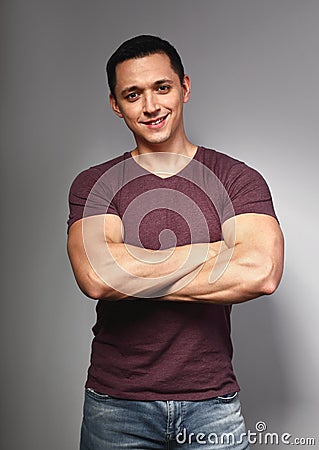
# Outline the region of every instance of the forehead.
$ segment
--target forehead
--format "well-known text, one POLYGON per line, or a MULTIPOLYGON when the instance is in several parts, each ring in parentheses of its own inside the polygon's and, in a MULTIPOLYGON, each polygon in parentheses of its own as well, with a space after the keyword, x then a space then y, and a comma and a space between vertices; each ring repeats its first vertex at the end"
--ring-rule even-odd
POLYGON ((116 67, 116 89, 122 89, 130 85, 135 85, 140 86, 153 83, 158 80, 167 78, 179 82, 178 74, 172 69, 169 57, 165 54, 159 53, 139 58, 130 59, 120 63, 116 67))

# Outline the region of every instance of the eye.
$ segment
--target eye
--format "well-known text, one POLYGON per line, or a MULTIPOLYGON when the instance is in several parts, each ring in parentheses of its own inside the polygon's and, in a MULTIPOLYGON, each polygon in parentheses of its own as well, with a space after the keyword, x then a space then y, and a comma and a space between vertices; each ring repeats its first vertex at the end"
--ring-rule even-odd
POLYGON ((171 86, 166 85, 162 85, 158 87, 158 91, 162 93, 165 93, 169 91, 170 87, 171 86))
POLYGON ((134 92, 132 92, 128 94, 125 98, 130 101, 133 101, 137 99, 138 97, 138 93, 134 92))

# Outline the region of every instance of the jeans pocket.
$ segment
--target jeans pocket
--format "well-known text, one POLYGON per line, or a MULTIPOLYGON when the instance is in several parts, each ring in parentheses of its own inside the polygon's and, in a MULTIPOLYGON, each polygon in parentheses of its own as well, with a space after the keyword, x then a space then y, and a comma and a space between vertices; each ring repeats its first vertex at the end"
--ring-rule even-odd
POLYGON ((96 400, 105 401, 112 398, 109 395, 96 392, 94 389, 90 388, 86 388, 85 390, 86 394, 87 395, 92 398, 96 400))
POLYGON ((218 395, 217 399, 224 403, 229 403, 235 399, 238 395, 238 392, 234 392, 219 396, 218 395))

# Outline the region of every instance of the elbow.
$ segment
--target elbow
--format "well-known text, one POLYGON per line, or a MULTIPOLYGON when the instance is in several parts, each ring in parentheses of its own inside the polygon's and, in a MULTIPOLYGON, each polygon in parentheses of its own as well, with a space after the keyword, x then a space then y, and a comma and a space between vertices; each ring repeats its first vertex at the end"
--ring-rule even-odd
POLYGON ((277 289, 279 285, 282 276, 283 268, 282 264, 275 263, 274 261, 270 260, 265 262, 259 270, 260 276, 258 285, 259 287, 260 295, 272 295, 277 289))
POLYGON ((244 281, 243 286, 243 293, 244 297, 250 299, 262 296, 268 296, 274 293, 279 285, 281 279, 283 268, 282 261, 267 255, 262 254, 259 252, 250 257, 248 261, 246 258, 242 261, 242 266, 247 270, 241 271, 245 275, 242 280, 244 281))
POLYGON ((83 274, 79 277, 76 277, 77 284, 84 295, 91 299, 95 300, 99 300, 106 297, 110 294, 110 287, 103 282, 95 273, 86 273, 88 274, 83 274))
POLYGON ((275 282, 277 281, 272 278, 270 278, 266 280, 262 287, 261 293, 263 294, 261 295, 272 295, 276 290, 279 284, 279 282, 275 282))
POLYGON ((86 286, 83 288, 80 287, 82 291, 85 295, 91 299, 95 300, 99 300, 105 297, 105 294, 101 288, 97 286, 86 286))
POLYGON ((87 277, 84 283, 79 284, 81 291, 88 297, 94 300, 103 300, 101 299, 110 300, 119 300, 127 297, 122 293, 115 290, 96 275, 91 275, 87 277))
POLYGON ((99 284, 95 283, 94 284, 87 281, 83 282, 78 283, 80 289, 84 295, 91 299, 95 300, 99 300, 103 298, 105 298, 105 293, 106 293, 99 284))

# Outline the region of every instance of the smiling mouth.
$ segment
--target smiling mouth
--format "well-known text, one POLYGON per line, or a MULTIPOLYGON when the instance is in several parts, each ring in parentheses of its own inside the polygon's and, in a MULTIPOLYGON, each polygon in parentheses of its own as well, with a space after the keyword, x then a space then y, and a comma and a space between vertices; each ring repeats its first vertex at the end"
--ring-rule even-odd
POLYGON ((146 125, 149 125, 154 126, 158 125, 164 121, 168 116, 168 114, 166 115, 165 116, 152 121, 144 122, 142 122, 146 125))

